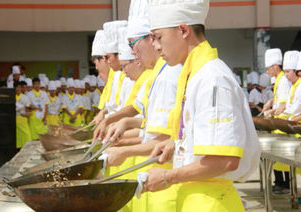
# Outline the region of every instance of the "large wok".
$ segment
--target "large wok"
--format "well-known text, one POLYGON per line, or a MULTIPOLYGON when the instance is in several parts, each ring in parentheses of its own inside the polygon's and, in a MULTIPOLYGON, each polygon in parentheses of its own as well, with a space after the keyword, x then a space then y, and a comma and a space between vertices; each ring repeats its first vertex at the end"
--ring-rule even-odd
POLYGON ((69 138, 71 139, 67 139, 63 137, 51 135, 52 134, 46 133, 48 134, 40 135, 40 140, 42 144, 42 145, 46 151, 50 151, 54 150, 67 148, 81 144, 80 143, 80 142, 76 140, 69 138))
POLYGON ((290 134, 294 134, 295 132, 292 126, 296 125, 299 123, 297 122, 282 119, 274 118, 270 118, 270 120, 275 128, 280 130, 286 133, 290 134))
POLYGON ((292 126, 292 127, 296 134, 301 134, 301 125, 299 124, 300 125, 296 125, 292 126))
POLYGON ((259 117, 253 117, 253 121, 256 129, 258 130, 267 131, 272 131, 276 129, 273 125, 269 118, 259 117))
POLYGON ((80 141, 84 141, 87 140, 92 139, 93 135, 93 130, 89 130, 82 128, 78 128, 70 126, 65 125, 62 125, 58 126, 53 126, 49 127, 48 135, 49 134, 56 136, 63 137, 67 139, 72 139, 80 141))
POLYGON ((22 186, 15 189, 15 191, 22 200, 30 207, 37 212, 111 212, 115 212, 122 208, 128 201, 132 199, 138 184, 137 181, 123 180, 114 180, 103 183, 93 183, 94 181, 89 181, 94 184, 86 184, 81 181, 75 182, 77 181, 64 182, 64 185, 57 187, 57 183, 41 183, 39 184, 22 186))
POLYGON ((58 150, 47 151, 41 154, 44 159, 48 161, 51 160, 62 157, 69 157, 67 156, 82 154, 86 152, 90 145, 88 144, 81 144, 76 146, 64 149, 58 150))

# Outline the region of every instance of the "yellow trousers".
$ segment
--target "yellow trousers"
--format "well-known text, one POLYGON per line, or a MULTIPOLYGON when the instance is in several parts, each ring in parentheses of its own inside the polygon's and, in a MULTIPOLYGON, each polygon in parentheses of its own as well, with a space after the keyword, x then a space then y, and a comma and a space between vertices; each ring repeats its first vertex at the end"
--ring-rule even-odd
MULTIPOLYGON (((64 113, 63 119, 63 123, 67 125, 74 126, 76 127, 81 126, 82 122, 82 118, 80 114, 78 114, 74 122, 72 124, 70 120, 71 117, 66 113, 64 113)), ((75 111, 68 111, 73 115, 77 112, 75 111)))
POLYGON ((52 126, 59 126, 60 122, 60 118, 59 115, 54 115, 48 114, 46 117, 46 119, 47 125, 52 126))
POLYGON ((28 124, 28 120, 27 117, 21 116, 22 115, 17 115, 16 118, 16 134, 17 142, 16 147, 18 148, 22 148, 27 142, 31 140, 31 132, 28 124))
POLYGON ((205 181, 197 182, 191 182, 177 185, 177 207, 176 212, 241 212, 245 211, 244 207, 240 198, 232 182, 228 180, 222 179, 214 179, 205 181))
POLYGON ((37 112, 33 111, 30 116, 29 119, 29 125, 31 133, 32 140, 36 140, 39 139, 39 135, 47 133, 48 129, 41 118, 37 118, 36 113, 37 112))

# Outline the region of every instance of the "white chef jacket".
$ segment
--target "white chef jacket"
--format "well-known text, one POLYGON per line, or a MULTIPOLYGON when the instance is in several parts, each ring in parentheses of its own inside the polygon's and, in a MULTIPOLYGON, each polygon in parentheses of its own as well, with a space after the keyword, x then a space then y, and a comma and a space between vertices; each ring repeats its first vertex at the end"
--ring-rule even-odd
POLYGON ((100 100, 101 92, 97 89, 93 92, 94 94, 93 95, 92 106, 97 108, 99 104, 100 100))
MULTIPOLYGON (((139 91, 139 92, 135 101, 136 105, 141 105, 144 117, 146 117, 147 112, 147 120, 145 124, 145 134, 143 138, 142 143, 144 143, 153 139, 159 134, 171 135, 171 130, 168 126, 168 122, 170 113, 174 106, 176 101, 176 95, 178 78, 182 68, 182 65, 170 66, 166 64, 166 65, 158 75, 153 84, 148 98, 148 111, 145 110, 142 100, 143 102, 144 94, 143 97, 140 96, 144 93, 139 91)), ((141 89, 145 90, 145 85, 143 85, 141 89)))
POLYGON ((129 97, 131 93, 131 91, 134 85, 135 81, 134 81, 127 77, 125 77, 123 82, 122 84, 120 97, 120 101, 119 110, 123 108, 125 106, 126 102, 129 97))
POLYGON ((262 93, 262 99, 264 104, 268 102, 270 100, 274 98, 274 96, 271 86, 269 86, 263 90, 262 93))
POLYGON ((249 104, 244 95, 244 92, 236 81, 231 71, 225 63, 219 59, 215 59, 206 63, 188 82, 185 95, 186 99, 183 111, 183 117, 184 125, 182 141, 176 141, 177 150, 181 144, 184 149, 184 158, 183 165, 187 165, 203 157, 203 155, 215 155, 234 156, 241 157, 238 169, 227 173, 220 177, 232 180, 237 180, 244 181, 249 176, 254 173, 259 164, 260 152, 260 148, 257 135, 249 108, 249 104))
POLYGON ((116 97, 118 89, 119 81, 120 76, 122 72, 120 71, 116 71, 114 75, 114 77, 112 85, 112 89, 110 98, 108 102, 106 102, 105 107, 106 108, 108 109, 108 113, 107 116, 112 114, 118 111, 118 106, 116 102, 116 97))
POLYGON ((61 99, 59 97, 55 97, 54 101, 51 101, 51 97, 49 96, 50 105, 49 103, 48 108, 48 114, 53 115, 59 115, 60 113, 62 102, 61 104, 61 99))
POLYGON ((30 106, 30 102, 28 97, 26 95, 22 94, 21 95, 20 101, 17 101, 16 99, 16 115, 20 115, 25 116, 26 114, 26 107, 29 107, 30 106))
POLYGON ((74 94, 75 95, 73 99, 69 98, 69 96, 67 95, 63 96, 63 99, 62 108, 65 108, 70 111, 77 111, 80 107, 84 107, 82 100, 82 97, 80 95, 74 94))
POLYGON ((279 107, 281 103, 286 103, 287 96, 289 96, 290 89, 291 85, 290 81, 287 79, 285 75, 283 75, 280 80, 278 86, 276 93, 278 100, 276 103, 274 100, 273 105, 273 109, 275 109, 279 107))
POLYGON ((36 111, 36 114, 37 118, 42 118, 44 117, 45 109, 46 104, 49 104, 50 102, 48 96, 46 92, 42 90, 40 90, 40 96, 37 96, 32 90, 26 94, 29 99, 31 105, 36 106, 34 107, 42 108, 42 111, 36 111))
POLYGON ((293 90, 294 86, 294 85, 292 86, 290 90, 290 94, 287 98, 286 104, 286 108, 284 112, 285 113, 290 114, 294 116, 297 116, 301 114, 301 83, 299 84, 298 84, 296 89, 295 92, 293 90), (290 98, 293 97, 292 99, 290 98), (293 91, 294 93, 293 95, 293 91))
POLYGON ((258 105, 259 103, 263 103, 263 100, 262 93, 255 88, 253 88, 250 93, 249 96, 249 103, 254 103, 252 104, 258 105))

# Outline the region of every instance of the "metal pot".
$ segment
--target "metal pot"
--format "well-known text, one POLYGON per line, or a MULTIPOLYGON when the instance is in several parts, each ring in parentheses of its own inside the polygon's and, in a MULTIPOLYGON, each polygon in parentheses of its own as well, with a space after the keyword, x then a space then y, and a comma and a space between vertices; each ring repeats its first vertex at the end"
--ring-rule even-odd
POLYGON ((76 140, 72 139, 67 139, 63 137, 57 136, 52 135, 47 133, 48 134, 41 135, 39 136, 42 144, 45 149, 45 150, 50 151, 54 150, 67 148, 80 144, 80 142, 76 140))
POLYGON ((299 159, 301 159, 301 144, 298 146, 297 147, 295 150, 295 156, 299 159))
POLYGON ((15 191, 17 194, 23 201, 27 205, 37 212, 51 212, 55 211, 74 212, 115 212, 121 209, 127 202, 131 200, 135 193, 138 184, 137 181, 129 180, 114 180, 104 183, 93 183, 93 181, 80 181, 64 182, 64 185, 57 187, 55 183, 43 183, 18 187, 15 191))
POLYGON ((301 141, 295 138, 288 139, 288 138, 286 139, 282 139, 276 140, 272 143, 271 147, 271 151, 274 152, 278 152, 283 154, 294 155, 295 153, 295 149, 300 145, 301 141))

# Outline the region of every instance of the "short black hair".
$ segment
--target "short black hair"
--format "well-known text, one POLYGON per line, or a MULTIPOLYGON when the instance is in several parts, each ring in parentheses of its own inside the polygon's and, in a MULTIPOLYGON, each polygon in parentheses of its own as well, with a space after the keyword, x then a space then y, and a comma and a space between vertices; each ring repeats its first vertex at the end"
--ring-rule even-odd
POLYGON ((25 71, 26 70, 25 66, 22 65, 21 64, 20 69, 25 71))
POLYGON ((40 82, 40 79, 36 77, 32 79, 32 83, 39 82, 40 82))
POLYGON ((106 56, 92 56, 92 61, 96 60, 94 59, 101 60, 103 58, 108 59, 108 57, 106 56))
POLYGON ((204 37, 205 33, 205 26, 202 24, 194 24, 196 25, 191 25, 193 31, 197 37, 199 37, 203 35, 204 37))
POLYGON ((19 86, 21 86, 21 82, 17 81, 14 81, 13 85, 14 87, 15 88, 19 86))
POLYGON ((28 84, 24 81, 20 81, 20 85, 22 86, 26 85, 25 86, 28 84))

